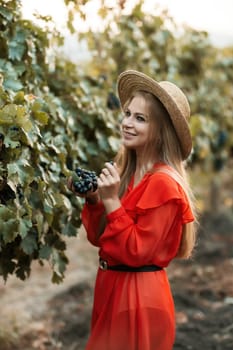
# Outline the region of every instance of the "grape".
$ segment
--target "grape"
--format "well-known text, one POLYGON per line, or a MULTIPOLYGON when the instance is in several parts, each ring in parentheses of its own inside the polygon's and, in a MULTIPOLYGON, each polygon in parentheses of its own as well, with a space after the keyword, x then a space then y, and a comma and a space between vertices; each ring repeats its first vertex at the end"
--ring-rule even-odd
POLYGON ((80 194, 84 194, 91 190, 94 191, 96 190, 98 186, 97 183, 97 176, 95 172, 94 171, 90 171, 86 169, 80 168, 82 167, 77 167, 74 172, 72 177, 73 181, 74 190, 80 194))
POLYGON ((112 110, 115 110, 120 108, 120 104, 119 100, 116 95, 112 92, 109 92, 107 98, 107 107, 112 110))
POLYGON ((12 131, 19 131, 20 130, 19 127, 15 126, 11 126, 9 129, 12 131))
MULTIPOLYGON (((97 176, 95 171, 91 171, 80 167, 77 167, 73 173, 72 180, 73 178, 73 184, 75 191, 81 194, 85 194, 87 192, 92 190, 93 192, 97 190, 98 186, 97 180, 97 176)), ((113 164, 115 163, 111 160, 110 159, 109 163, 113 164)))

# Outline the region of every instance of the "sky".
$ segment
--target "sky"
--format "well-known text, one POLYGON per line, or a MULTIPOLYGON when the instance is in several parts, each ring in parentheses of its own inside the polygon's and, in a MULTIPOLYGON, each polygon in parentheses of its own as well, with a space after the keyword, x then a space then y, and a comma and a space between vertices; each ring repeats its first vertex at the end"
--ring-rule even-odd
MULTIPOLYGON (((155 5, 161 7, 167 8, 170 14, 174 19, 177 24, 186 24, 198 30, 204 30, 208 32, 213 45, 221 47, 228 45, 233 45, 233 22, 232 18, 233 10, 233 0, 145 0, 144 5, 145 9, 151 12, 155 5)), ((21 0, 23 7, 23 15, 25 18, 32 19, 32 14, 36 11, 43 15, 51 15, 59 30, 65 28, 66 18, 66 8, 62 0, 21 0)), ((92 29, 98 29, 101 25, 101 21, 94 15, 97 11, 99 0, 90 0, 87 9, 87 15, 89 26, 91 23, 92 29)), ((72 45, 78 45, 69 37, 67 50, 72 51, 72 45)), ((83 30, 86 28, 85 24, 77 23, 77 27, 83 30)), ((133 5, 138 0, 128 0, 129 4, 133 5)), ((107 0, 110 5, 115 3, 117 0, 107 0)))
MULTIPOLYGON (((223 46, 229 43, 233 45, 233 23, 232 19, 233 9, 233 0, 159 0, 160 4, 166 5, 171 14, 178 23, 185 23, 196 29, 201 30, 205 30, 209 33, 214 44, 219 46, 223 46)), ((150 1, 153 2, 158 2, 156 1, 150 1)))

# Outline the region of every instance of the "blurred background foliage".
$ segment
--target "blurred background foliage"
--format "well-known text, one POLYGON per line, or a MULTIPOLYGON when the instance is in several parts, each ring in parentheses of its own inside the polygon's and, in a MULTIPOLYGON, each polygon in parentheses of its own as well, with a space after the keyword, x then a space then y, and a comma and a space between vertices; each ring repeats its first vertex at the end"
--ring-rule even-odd
MULTIPOLYGON (((193 138, 193 150, 187 164, 201 211, 224 211, 231 216, 233 209, 232 185, 233 132, 232 103, 233 89, 233 47, 217 48, 210 44, 208 33, 188 27, 178 27, 165 9, 156 14, 143 12, 143 0, 138 1, 129 14, 124 11, 128 0, 117 0, 113 9, 102 0, 99 14, 103 21, 103 30, 97 31, 77 32, 77 42, 86 41, 91 58, 80 64, 75 64, 54 49, 64 44, 64 38, 59 31, 49 26, 51 17, 39 16, 44 25, 39 27, 32 21, 23 19, 19 0, 0 0, 0 6, 0 181, 0 273, 5 281, 9 274, 15 274, 22 280, 30 275, 31 262, 36 259, 42 264, 48 260, 52 270, 52 281, 58 283, 63 280, 68 259, 66 255, 65 236, 76 236, 81 223, 79 218, 82 202, 68 191, 66 185, 67 177, 78 164, 98 172, 106 161, 113 158, 120 142, 118 125, 120 116, 119 103, 116 94, 116 80, 119 73, 126 69, 140 70, 158 80, 170 80, 179 85, 188 96, 192 113, 190 122, 193 138)), ((74 21, 77 14, 85 20, 85 5, 92 0, 77 1, 65 0, 68 12, 67 28, 71 33, 75 33, 74 21)))

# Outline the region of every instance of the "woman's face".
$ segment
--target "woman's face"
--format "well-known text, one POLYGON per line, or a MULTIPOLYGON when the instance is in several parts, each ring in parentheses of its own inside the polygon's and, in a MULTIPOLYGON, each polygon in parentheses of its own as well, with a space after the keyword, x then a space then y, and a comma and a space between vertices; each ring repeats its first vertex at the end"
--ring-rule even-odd
POLYGON ((148 109, 146 104, 146 100, 140 95, 136 95, 131 101, 127 108, 124 111, 124 115, 121 127, 121 131, 123 144, 126 148, 133 149, 135 150, 137 154, 144 149, 145 145, 148 144, 149 138, 151 134, 150 131, 151 122, 148 113, 148 109))

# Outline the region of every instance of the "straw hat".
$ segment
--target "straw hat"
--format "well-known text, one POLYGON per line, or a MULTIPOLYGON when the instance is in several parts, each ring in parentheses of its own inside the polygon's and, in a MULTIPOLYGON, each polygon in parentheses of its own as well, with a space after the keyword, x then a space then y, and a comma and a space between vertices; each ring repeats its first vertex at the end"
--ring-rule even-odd
POLYGON ((192 142, 191 135, 188 123, 188 120, 190 116, 190 109, 188 101, 181 89, 171 82, 165 81, 157 82, 148 76, 140 72, 133 70, 127 70, 119 75, 117 83, 119 97, 122 107, 130 97, 134 91, 142 90, 151 93, 160 100, 168 112, 180 142, 183 159, 186 159, 190 154, 192 147, 192 142))

